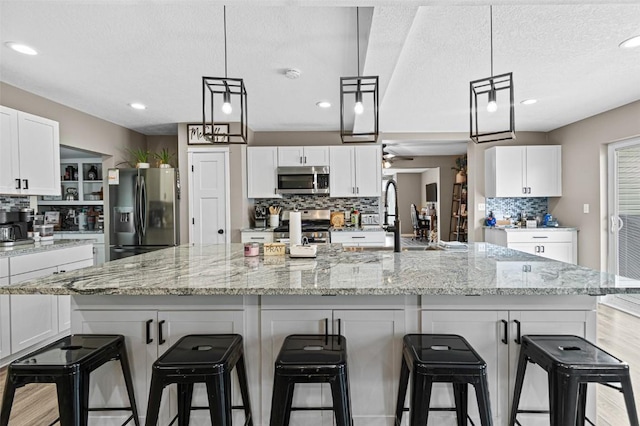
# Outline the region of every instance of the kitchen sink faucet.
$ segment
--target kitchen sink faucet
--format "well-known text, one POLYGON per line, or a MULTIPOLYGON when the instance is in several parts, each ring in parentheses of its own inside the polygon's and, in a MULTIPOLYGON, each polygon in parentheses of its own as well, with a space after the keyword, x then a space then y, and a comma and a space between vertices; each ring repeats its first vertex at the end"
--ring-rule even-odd
POLYGON ((385 189, 384 204, 384 226, 387 231, 391 230, 394 234, 394 252, 401 252, 400 228, 400 224, 398 206, 398 198, 397 183, 392 179, 387 182, 385 189), (393 185, 394 192, 395 196, 394 222, 393 226, 389 226, 388 221, 388 212, 389 208, 388 203, 388 192, 391 185, 393 185))

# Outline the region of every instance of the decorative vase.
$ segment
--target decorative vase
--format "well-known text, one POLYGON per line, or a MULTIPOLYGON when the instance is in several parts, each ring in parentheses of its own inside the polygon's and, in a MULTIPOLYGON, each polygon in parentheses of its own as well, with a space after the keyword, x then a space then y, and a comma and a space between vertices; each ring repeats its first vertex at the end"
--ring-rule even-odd
POLYGON ((136 165, 136 169, 137 168, 143 169, 150 168, 150 163, 137 163, 136 165))
POLYGON ((457 183, 462 183, 466 182, 466 174, 461 170, 456 174, 455 181, 457 183))
POLYGON ((161 163, 159 166, 159 168, 171 168, 173 167, 169 164, 161 163))

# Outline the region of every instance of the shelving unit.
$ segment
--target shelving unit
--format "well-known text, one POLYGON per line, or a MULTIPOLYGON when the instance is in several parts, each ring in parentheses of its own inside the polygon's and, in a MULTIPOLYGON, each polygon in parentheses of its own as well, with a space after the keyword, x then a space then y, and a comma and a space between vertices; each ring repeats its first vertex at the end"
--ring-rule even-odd
POLYGON ((453 188, 452 207, 451 211, 452 213, 450 227, 449 240, 452 241, 467 242, 467 231, 468 227, 467 220, 467 187, 466 183, 454 183, 453 188))
POLYGON ((79 205, 84 206, 103 205, 103 196, 104 186, 102 168, 102 164, 99 158, 88 158, 84 159, 66 159, 61 161, 60 171, 62 175, 61 178, 61 196, 42 196, 38 201, 38 205, 79 205), (67 194, 74 194, 74 200, 67 200, 67 194))

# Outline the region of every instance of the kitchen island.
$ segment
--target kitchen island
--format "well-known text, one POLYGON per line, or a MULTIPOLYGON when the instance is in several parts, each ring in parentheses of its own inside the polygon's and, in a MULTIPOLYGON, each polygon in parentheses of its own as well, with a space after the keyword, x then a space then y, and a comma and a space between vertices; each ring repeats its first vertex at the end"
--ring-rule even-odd
MULTIPOLYGON (((640 282, 622 280, 606 274, 485 243, 475 243, 464 249, 392 252, 360 249, 344 251, 340 245, 321 246, 317 257, 294 259, 274 256, 244 257, 242 244, 190 246, 184 245, 48 278, 1 288, 1 292, 15 294, 73 294, 72 333, 124 333, 132 361, 139 408, 144 414, 152 362, 182 335, 193 333, 232 332, 244 335, 251 395, 256 425, 267 425, 270 408, 273 363, 285 335, 296 333, 339 333, 347 337, 354 420, 356 425, 392 425, 401 355, 402 335, 412 332, 460 333, 472 344, 488 364, 493 415, 496 425, 506 425, 521 334, 544 333, 576 334, 595 341, 595 295, 640 291, 640 282)), ((120 376, 104 368, 94 382, 93 405, 116 405, 125 398, 121 386, 112 391, 120 376)), ((531 385, 524 389, 522 400, 528 410, 547 407, 546 378, 531 368, 531 385)), ((330 405, 328 388, 308 386, 297 390, 293 406, 330 405)), ((292 414, 292 425, 331 425, 331 412, 299 411, 292 414)), ((443 385, 433 393, 432 406, 453 406, 451 391, 443 385)), ((453 414, 446 412, 433 412, 435 424, 450 424, 453 414)), ((522 415, 525 424, 549 424, 546 416, 522 415)), ((193 412, 194 424, 208 424, 205 412, 193 412)), ((164 406, 165 421, 175 409, 175 396, 164 406)), ((204 405, 204 399, 199 391, 195 404, 204 405)), ((475 404, 469 403, 471 417, 476 418, 475 404)), ((116 424, 116 419, 104 419, 106 424, 116 424)))

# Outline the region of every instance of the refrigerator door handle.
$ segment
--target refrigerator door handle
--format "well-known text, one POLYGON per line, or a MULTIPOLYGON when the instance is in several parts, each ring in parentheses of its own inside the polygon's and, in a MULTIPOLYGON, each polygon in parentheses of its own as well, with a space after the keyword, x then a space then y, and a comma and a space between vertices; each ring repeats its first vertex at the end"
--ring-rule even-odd
POLYGON ((140 184, 139 177, 136 176, 135 182, 134 203, 134 228, 136 235, 136 243, 139 244, 141 243, 140 236, 139 216, 140 216, 139 210, 140 204, 139 206, 140 192, 140 184))
POLYGON ((146 233, 146 229, 147 207, 147 196, 146 185, 145 180, 143 176, 141 176, 141 197, 140 202, 141 220, 140 224, 141 230, 141 234, 143 237, 146 233))

